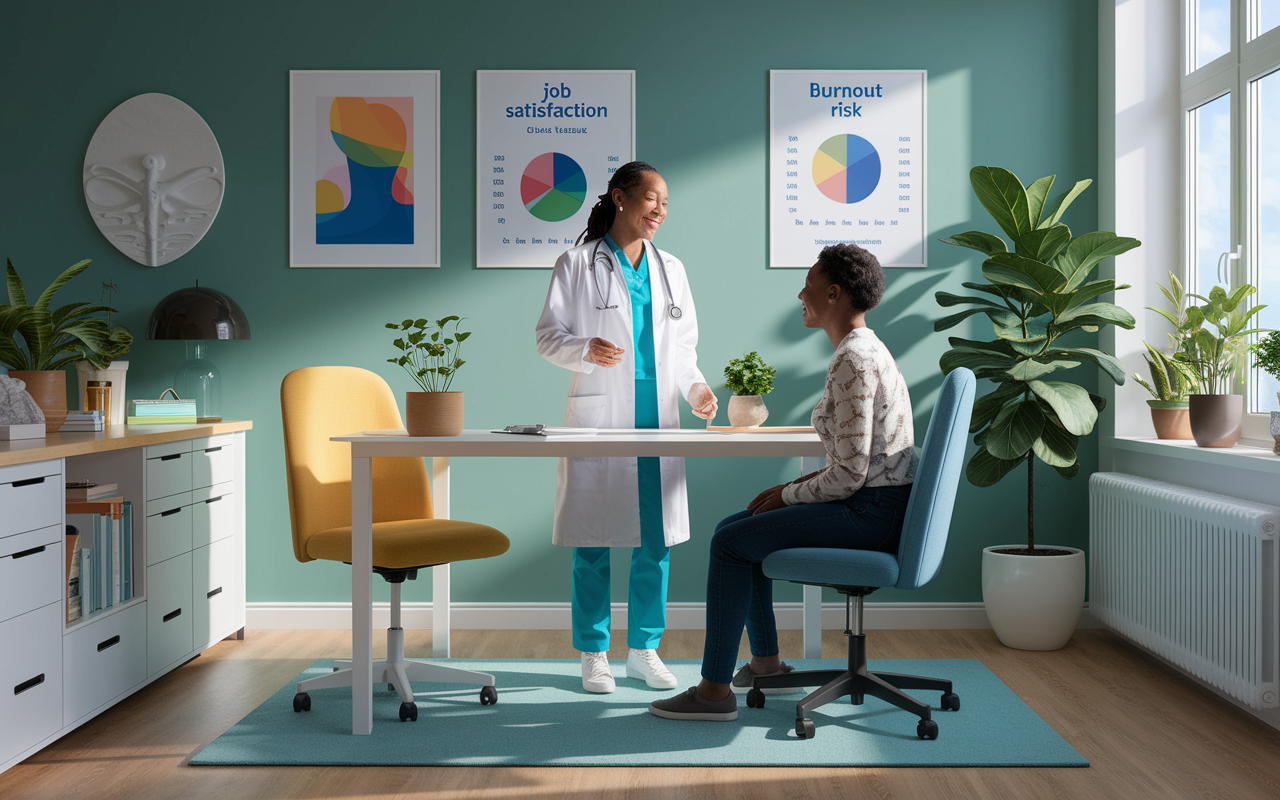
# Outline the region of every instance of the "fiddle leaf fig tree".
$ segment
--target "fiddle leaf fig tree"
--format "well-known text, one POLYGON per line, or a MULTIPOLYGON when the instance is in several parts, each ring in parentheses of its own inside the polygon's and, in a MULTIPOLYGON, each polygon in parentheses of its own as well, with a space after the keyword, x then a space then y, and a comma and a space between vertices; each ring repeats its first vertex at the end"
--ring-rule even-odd
POLYGON ((1037 458, 1070 480, 1080 472, 1077 454, 1078 438, 1090 434, 1106 401, 1068 379, 1081 376, 1080 365, 1095 366, 1119 386, 1125 382, 1125 370, 1117 358, 1100 350, 1080 344, 1077 331, 1092 334, 1109 324, 1132 330, 1136 322, 1130 312, 1097 298, 1128 286, 1089 276, 1101 261, 1140 246, 1139 241, 1109 232, 1090 232, 1075 238, 1061 217, 1073 201, 1092 183, 1081 180, 1051 203, 1047 200, 1056 176, 1047 176, 1025 186, 1011 171, 981 165, 970 170, 971 184, 975 195, 1009 240, 979 230, 958 234, 942 241, 984 253, 983 282, 961 283, 974 294, 963 296, 939 290, 935 296, 941 307, 963 309, 935 322, 935 331, 947 330, 975 315, 984 314, 992 324, 993 340, 948 339, 952 347, 939 360, 944 374, 963 366, 996 384, 996 388, 975 403, 969 428, 979 448, 965 469, 968 480, 976 486, 991 486, 1025 461, 1027 465, 1028 550, 1034 551, 1034 463, 1037 458))

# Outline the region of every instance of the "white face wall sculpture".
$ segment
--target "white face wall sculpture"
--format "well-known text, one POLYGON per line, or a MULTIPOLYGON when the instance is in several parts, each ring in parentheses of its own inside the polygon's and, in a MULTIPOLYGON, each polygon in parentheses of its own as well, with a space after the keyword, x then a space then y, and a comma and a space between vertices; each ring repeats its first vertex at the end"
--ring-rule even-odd
POLYGON ((94 222, 109 242, 124 254, 145 266, 156 267, 169 263, 192 249, 211 227, 223 198, 225 182, 222 153, 211 129, 194 109, 170 95, 150 93, 133 97, 116 107, 99 125, 86 152, 83 176, 85 199, 94 222))

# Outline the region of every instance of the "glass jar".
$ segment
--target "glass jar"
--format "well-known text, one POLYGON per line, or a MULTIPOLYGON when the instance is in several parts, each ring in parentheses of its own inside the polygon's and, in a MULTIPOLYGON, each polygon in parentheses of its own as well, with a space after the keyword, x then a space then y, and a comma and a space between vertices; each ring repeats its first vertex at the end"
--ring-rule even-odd
POLYGON ((86 381, 84 411, 100 411, 105 423, 110 411, 111 381, 86 381))

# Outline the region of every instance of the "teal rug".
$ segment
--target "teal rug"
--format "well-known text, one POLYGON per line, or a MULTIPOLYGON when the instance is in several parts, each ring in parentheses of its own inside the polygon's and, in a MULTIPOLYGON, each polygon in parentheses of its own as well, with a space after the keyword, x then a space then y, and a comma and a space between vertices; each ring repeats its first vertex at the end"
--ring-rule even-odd
MULTIPOLYGON (((496 675, 499 698, 497 705, 481 706, 477 688, 419 683, 417 722, 398 721, 399 696, 375 686, 372 735, 350 735, 350 689, 332 689, 311 692, 312 711, 293 713, 294 682, 285 686, 193 758, 192 765, 334 765, 747 766, 858 766, 862 767, 953 766, 1088 766, 1088 762, 978 660, 872 660, 871 669, 950 678, 962 702, 959 712, 938 711, 939 691, 912 693, 933 706, 940 731, 937 741, 916 738, 916 717, 869 696, 861 707, 838 701, 814 712, 815 738, 801 741, 794 734, 795 703, 801 695, 769 695, 764 708, 750 709, 740 695, 737 722, 680 722, 653 717, 647 710, 649 702, 675 693, 649 689, 639 681, 624 679, 625 663, 613 663, 618 689, 611 695, 588 694, 582 688, 578 660, 452 660, 443 662, 496 675)), ((695 684, 699 676, 699 661, 666 661, 684 688, 695 684)), ((798 669, 841 668, 844 663, 836 660, 789 660, 798 669)), ((329 673, 332 661, 320 659, 297 679, 329 673)))

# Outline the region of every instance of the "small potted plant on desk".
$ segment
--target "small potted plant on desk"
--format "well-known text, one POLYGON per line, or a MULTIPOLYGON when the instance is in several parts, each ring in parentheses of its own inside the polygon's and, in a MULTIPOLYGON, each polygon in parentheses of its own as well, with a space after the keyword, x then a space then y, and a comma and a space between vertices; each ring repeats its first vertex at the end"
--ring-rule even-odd
POLYGON ((1197 374, 1185 360, 1185 342, 1189 329, 1187 306, 1187 295, 1180 280, 1170 271, 1168 287, 1156 285, 1173 307, 1173 311, 1148 307, 1168 320, 1175 328, 1169 335, 1169 356, 1144 341, 1148 353, 1144 357, 1148 364, 1151 380, 1149 384, 1136 373, 1131 377, 1153 395, 1153 399, 1147 401, 1158 439, 1181 440, 1192 439, 1189 417, 1189 395, 1199 389, 1197 374))
POLYGON ((1224 287, 1214 286, 1207 297, 1190 294, 1205 304, 1188 309, 1184 350, 1184 358, 1196 374, 1201 392, 1190 394, 1189 414, 1191 430, 1197 445, 1203 447, 1232 448, 1241 436, 1243 414, 1243 395, 1231 393, 1238 370, 1244 362, 1250 336, 1263 330, 1249 327, 1252 317, 1266 307, 1262 304, 1245 309, 1244 300, 1257 291, 1255 287, 1245 283, 1228 294, 1224 287))
POLYGON ((7 262, 8 304, 0 305, 0 362, 7 366, 11 377, 25 382, 27 390, 45 415, 46 432, 58 431, 67 416, 65 367, 80 358, 105 363, 128 351, 134 337, 122 326, 113 326, 93 314, 115 311, 108 306, 77 302, 50 310, 50 304, 57 290, 91 266, 92 260, 83 260, 65 270, 40 295, 33 306, 29 304, 22 281, 11 262, 7 262), (25 347, 17 342, 20 335, 25 347))
POLYGON ((1089 275, 1101 261, 1140 246, 1138 240, 1103 231, 1075 236, 1060 220, 1068 205, 1092 182, 1081 181, 1050 204, 1046 201, 1055 177, 1048 176, 1024 187, 1015 174, 1000 168, 974 167, 970 180, 976 197, 1013 242, 1012 251, 1001 237, 973 230, 943 241, 983 252, 982 276, 987 282, 961 284, 979 295, 961 296, 937 291, 937 301, 942 307, 970 306, 934 323, 935 331, 946 330, 979 313, 988 316, 995 340, 977 341, 953 337, 939 364, 945 374, 962 365, 998 385, 974 404, 970 429, 978 448, 965 470, 970 484, 989 487, 1023 464, 1027 466, 1027 544, 985 547, 982 556, 983 602, 995 633, 1004 645, 1023 650, 1055 650, 1067 645, 1077 625, 1085 596, 1085 557, 1081 549, 1036 545, 1034 509, 1034 467, 1037 459, 1069 480, 1081 472, 1077 454, 1079 438, 1092 432, 1105 401, 1073 381, 1050 379, 1079 373, 1081 364, 1094 365, 1119 386, 1126 380, 1123 365, 1111 354, 1072 343, 1073 334, 1092 333, 1109 324, 1132 330, 1136 321, 1126 310, 1096 298, 1126 287, 1110 279, 1090 280, 1089 275))
MULTIPOLYGON (((1274 378, 1280 379, 1280 331, 1273 330, 1265 337, 1249 348, 1255 358, 1254 367, 1263 370, 1274 378)), ((1280 411, 1271 411, 1270 416, 1270 430, 1275 442, 1273 452, 1280 456, 1280 411)), ((1280 402, 1280 390, 1276 397, 1280 402)))
POLYGON ((734 427, 758 427, 768 418, 768 410, 764 404, 762 396, 772 391, 776 370, 765 363, 756 351, 752 351, 741 358, 731 359, 724 371, 726 387, 735 393, 730 399, 727 411, 730 425, 734 427))
POLYGON ((463 393, 450 391, 451 383, 457 372, 465 363, 458 355, 460 346, 472 333, 458 330, 462 319, 457 316, 449 316, 431 323, 425 319, 407 319, 399 323, 386 323, 385 327, 403 333, 392 342, 402 355, 386 361, 402 366, 423 391, 406 393, 406 429, 409 436, 457 436, 463 429, 463 393), (451 334, 446 330, 450 322, 455 328, 451 334))

